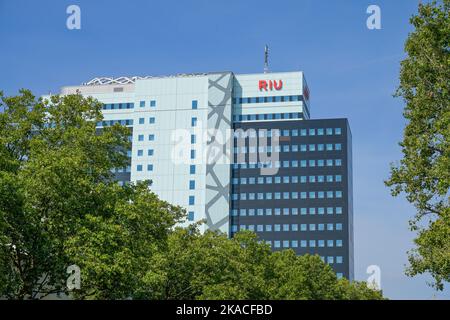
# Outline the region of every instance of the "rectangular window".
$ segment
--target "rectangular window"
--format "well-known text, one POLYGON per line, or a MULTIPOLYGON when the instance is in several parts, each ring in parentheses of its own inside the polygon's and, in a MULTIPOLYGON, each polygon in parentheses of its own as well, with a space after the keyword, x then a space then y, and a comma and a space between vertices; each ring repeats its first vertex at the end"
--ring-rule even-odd
POLYGON ((192 109, 195 109, 193 110, 197 109, 198 105, 198 101, 196 100, 192 100, 192 109))
POLYGON ((148 164, 147 167, 147 171, 153 171, 153 164, 148 164))
POLYGON ((194 165, 190 165, 190 174, 195 174, 196 172, 196 166, 194 165))
POLYGON ((154 150, 152 149, 148 149, 148 156, 153 156, 154 154, 154 150))
POLYGON ((145 118, 139 118, 139 124, 144 124, 145 122, 145 118))
POLYGON ((196 127, 197 125, 197 117, 192 117, 191 120, 191 127, 196 127))
POLYGON ((190 180, 189 183, 189 188, 190 190, 194 190, 195 188, 195 180, 190 180))
POLYGON ((138 135, 138 141, 144 141, 144 136, 145 135, 142 134, 138 135))
POLYGON ((151 141, 154 141, 155 139, 155 135, 153 134, 149 134, 148 138, 150 142, 151 141))
POLYGON ((195 205, 195 196, 189 196, 189 205, 195 205))
POLYGON ((341 135, 342 132, 341 128, 335 128, 335 134, 337 135, 341 135))
POLYGON ((142 169, 142 165, 137 165, 137 171, 140 172, 141 172, 143 168, 142 169))
POLYGON ((188 214, 188 221, 194 221, 194 212, 193 211, 189 211, 188 214))
POLYGON ((156 107, 156 101, 155 100, 151 100, 150 103, 150 107, 156 107))
POLYGON ((154 124, 155 122, 155 117, 150 117, 149 120, 149 124, 154 124))
POLYGON ((145 107, 145 101, 140 101, 140 106, 141 108, 145 107))
POLYGON ((137 155, 139 156, 143 156, 143 150, 138 150, 137 155))
POLYGON ((196 155, 196 154, 195 150, 191 150, 190 153, 190 157, 191 159, 195 159, 196 155))

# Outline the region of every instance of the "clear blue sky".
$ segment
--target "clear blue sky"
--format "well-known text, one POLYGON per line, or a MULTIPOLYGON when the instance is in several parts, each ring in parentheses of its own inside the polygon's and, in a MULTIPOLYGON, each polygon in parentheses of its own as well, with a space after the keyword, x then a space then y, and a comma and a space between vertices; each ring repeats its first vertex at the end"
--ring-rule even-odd
MULTIPOLYGON (((408 19, 417 9, 418 0, 359 0, 337 1, 333 0, 251 1, 234 0, 172 1, 55 0, 51 1, 0 0, 0 89, 9 95, 16 94, 19 88, 29 88, 37 95, 57 92, 62 85, 76 85, 97 76, 152 75, 230 70, 236 73, 263 72, 263 49, 266 42, 270 47, 270 67, 272 71, 301 70, 305 72, 311 91, 311 114, 313 118, 348 117, 353 134, 354 168, 355 271, 357 279, 366 280, 366 267, 375 264, 381 266, 383 291, 390 299, 432 298, 435 293, 427 284, 428 277, 407 278, 403 273, 407 261, 406 251, 412 247, 413 234, 408 230, 408 221, 415 211, 405 200, 392 198, 382 182, 388 175, 390 162, 401 157, 397 142, 401 140, 403 123, 401 101, 392 97, 398 82, 399 62, 403 56, 403 43, 410 29, 408 19), (366 9, 371 4, 380 5, 382 14, 382 30, 367 30, 366 25, 366 9), (71 3, 81 6, 81 30, 67 30, 66 25, 66 9, 71 3)), ((450 299, 450 288, 435 295, 439 298, 450 299)))

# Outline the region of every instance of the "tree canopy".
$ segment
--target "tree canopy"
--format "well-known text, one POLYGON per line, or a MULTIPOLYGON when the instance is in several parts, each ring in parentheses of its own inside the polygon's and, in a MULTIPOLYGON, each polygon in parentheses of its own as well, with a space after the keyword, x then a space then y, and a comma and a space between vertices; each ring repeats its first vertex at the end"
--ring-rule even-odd
POLYGON ((405 49, 407 56, 401 63, 400 80, 397 96, 402 97, 405 103, 404 116, 407 121, 401 146, 403 157, 398 164, 392 165, 390 178, 386 183, 391 189, 394 196, 404 192, 408 201, 414 205, 417 211, 410 223, 411 229, 417 232, 415 247, 409 254, 410 265, 407 272, 411 276, 429 272, 435 280, 434 286, 442 291, 445 282, 450 282, 450 97, 449 92, 450 80, 450 0, 444 0, 419 5, 419 13, 410 19, 414 29, 406 40, 405 49))

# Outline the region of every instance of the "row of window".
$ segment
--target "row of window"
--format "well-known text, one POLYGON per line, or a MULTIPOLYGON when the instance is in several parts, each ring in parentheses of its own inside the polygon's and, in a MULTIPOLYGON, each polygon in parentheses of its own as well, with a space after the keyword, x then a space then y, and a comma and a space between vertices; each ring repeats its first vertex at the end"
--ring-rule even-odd
POLYGON ((342 207, 311 207, 309 208, 255 208, 257 209, 251 208, 247 209, 243 208, 238 210, 239 209, 234 209, 230 212, 232 216, 266 216, 271 216, 273 215, 278 216, 282 215, 286 216, 290 215, 297 216, 300 212, 300 215, 317 215, 315 214, 322 215, 326 214, 329 215, 337 214, 335 215, 341 215, 343 211, 342 207))
POLYGON ((129 173, 131 172, 131 168, 132 167, 128 166, 124 168, 115 168, 111 169, 111 172, 114 173, 125 173, 123 172, 129 173))
POLYGON ((125 109, 133 109, 134 107, 134 103, 113 103, 111 104, 104 104, 102 107, 103 110, 108 110, 125 109))
MULTIPOLYGON (((269 240, 265 242, 275 248, 299 248, 297 247, 304 248, 325 248, 325 240, 277 240, 271 241, 269 240)), ((341 256, 340 258, 337 263, 343 263, 343 259, 341 256)), ((342 242, 341 245, 342 247, 342 242)))
POLYGON ((342 182, 342 175, 313 175, 309 176, 270 176, 250 177, 232 178, 232 185, 240 185, 269 184, 287 184, 294 183, 292 184, 301 183, 321 183, 328 182, 326 183, 338 182, 342 182))
MULTIPOLYGON (((337 247, 342 247, 342 240, 285 240, 266 240, 262 242, 264 242, 272 247, 277 248, 316 248, 337 247), (333 244, 332 246, 328 246, 328 244, 333 244)), ((338 259, 339 263, 343 263, 343 258, 338 259)), ((233 230, 235 226, 232 226, 233 230)))
POLYGON ((253 97, 237 97, 233 98, 233 104, 240 103, 238 104, 258 103, 262 103, 283 102, 294 102, 303 101, 302 96, 303 95, 291 95, 289 96, 275 96, 253 97))
MULTIPOLYGON (((307 144, 295 145, 286 145, 280 146, 280 145, 272 147, 273 146, 261 146, 257 148, 255 147, 240 147, 242 148, 234 147, 234 153, 239 153, 243 154, 248 153, 257 153, 255 152, 263 153, 267 153, 278 152, 276 153, 285 152, 293 152, 320 151, 338 151, 342 150, 342 146, 339 142, 339 144, 313 144, 305 145, 307 144)), ((191 134, 191 144, 196 144, 196 135, 191 134)), ((144 141, 144 136, 139 134, 138 139, 140 141, 144 141)), ((318 162, 319 167, 321 162, 318 162)), ((149 119, 154 119, 153 117, 149 119)))
MULTIPOLYGON (((155 117, 150 117, 149 120, 149 122, 147 123, 151 124, 155 124, 155 117)), ((139 124, 141 125, 145 124, 145 118, 139 118, 139 124)))
MULTIPOLYGON (((318 224, 273 224, 275 225, 270 224, 264 225, 260 224, 256 225, 247 225, 243 224, 239 225, 239 231, 246 230, 260 232, 295 232, 302 231, 300 232, 315 231, 342 231, 342 223, 335 223, 337 224, 329 223, 325 224, 322 223, 318 224)), ((332 244, 327 246, 332 247, 333 243, 332 244)))
MULTIPOLYGON (((154 100, 150 100, 149 102, 149 106, 152 107, 156 107, 156 101, 154 100)), ((142 108, 146 107, 146 101, 140 101, 140 108, 142 108)))
POLYGON ((270 192, 262 193, 264 192, 254 193, 232 193, 232 200, 235 201, 239 200, 243 201, 250 200, 248 201, 257 200, 274 200, 307 199, 331 199, 335 198, 339 199, 343 197, 343 191, 312 191, 308 192, 270 192))
MULTIPOLYGON (((155 135, 153 134, 148 134, 148 141, 154 141, 155 139, 155 135)), ((142 142, 143 140, 144 142, 144 136, 143 134, 139 134, 138 137, 138 141, 142 142)))
POLYGON ((272 113, 270 114, 260 114, 238 115, 233 115, 233 122, 253 121, 260 120, 267 120, 296 119, 303 120, 303 113, 272 113))
POLYGON ((285 152, 303 152, 312 151, 310 152, 319 151, 342 151, 342 144, 340 143, 333 144, 312 144, 288 145, 266 146, 258 146, 260 147, 252 146, 248 147, 244 146, 240 147, 234 147, 234 154, 240 153, 242 154, 259 152, 260 153, 265 153, 278 152, 276 153, 285 152))
POLYGON ((124 126, 128 126, 133 125, 133 119, 125 119, 123 120, 107 120, 99 122, 97 124, 98 127, 103 127, 112 126, 116 124, 119 124, 124 126))
MULTIPOLYGON (((196 100, 192 100, 191 103, 191 108, 194 109, 194 110, 198 108, 198 101, 196 100)), ((156 100, 150 100, 148 105, 150 106, 148 107, 156 107, 156 100)), ((142 108, 146 107, 147 104, 146 101, 140 101, 140 107, 142 108)))
MULTIPOLYGON (((141 157, 142 156, 144 155, 144 151, 143 149, 139 149, 138 151, 137 149, 137 156, 141 157)), ((148 149, 147 152, 147 156, 153 156, 154 154, 154 149, 148 149)))
POLYGON ((259 162, 257 163, 252 162, 246 163, 235 163, 232 165, 233 169, 254 169, 259 168, 257 169, 264 168, 291 168, 289 167, 295 168, 302 167, 300 168, 313 167, 324 167, 324 166, 328 167, 335 166, 339 167, 342 166, 342 159, 318 159, 320 160, 311 159, 309 160, 299 160, 301 161, 296 160, 274 161, 270 161, 266 163, 259 162))
MULTIPOLYGON (((190 174, 192 175, 196 174, 196 166, 194 165, 190 165, 189 170, 190 174)), ((138 164, 137 166, 137 170, 138 172, 142 172, 143 170, 143 166, 142 164, 138 164)), ((147 171, 153 171, 153 164, 147 164, 147 171)))
POLYGON ((239 129, 235 130, 234 135, 235 138, 248 138, 246 137, 255 138, 256 136, 261 137, 273 137, 273 132, 278 131, 280 136, 287 137, 307 136, 342 135, 342 128, 311 128, 309 129, 261 129, 257 131, 253 129, 245 130, 239 129))
MULTIPOLYGON (((143 166, 142 164, 138 164, 137 166, 137 170, 138 172, 142 172, 143 170, 143 166)), ((152 170, 153 172, 153 164, 147 164, 147 171, 151 172, 152 170)))

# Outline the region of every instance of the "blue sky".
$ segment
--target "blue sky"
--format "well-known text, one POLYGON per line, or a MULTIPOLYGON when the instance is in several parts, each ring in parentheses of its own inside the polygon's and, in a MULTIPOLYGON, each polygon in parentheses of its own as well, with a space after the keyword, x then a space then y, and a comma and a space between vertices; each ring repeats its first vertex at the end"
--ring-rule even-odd
POLYGON ((79 84, 97 76, 152 75, 230 70, 236 73, 254 73, 263 71, 263 49, 266 42, 270 47, 270 70, 275 71, 301 70, 305 72, 311 92, 311 117, 317 118, 348 117, 353 134, 354 170, 355 271, 357 280, 366 280, 366 267, 373 264, 380 266, 382 287, 386 296, 395 299, 422 299, 439 298, 450 299, 450 288, 438 294, 425 283, 431 279, 426 276, 408 278, 403 274, 407 259, 406 251, 412 247, 413 234, 408 230, 408 219, 413 216, 414 210, 403 198, 393 199, 383 183, 389 172, 389 163, 401 157, 399 143, 405 121, 402 117, 402 101, 392 97, 398 82, 399 62, 403 56, 403 43, 410 31, 409 18, 417 9, 418 0, 359 0, 337 1, 333 0, 251 1, 234 0, 220 1, 140 1, 136 0, 122 1, 95 0, 73 1, 58 0, 50 1, 0 0, 0 89, 9 95, 16 94, 19 88, 29 88, 37 95, 57 92, 61 86, 79 84), (368 30, 366 26, 366 9, 371 4, 380 5, 382 17, 382 30, 368 30), (81 7, 81 30, 67 30, 66 25, 66 7, 75 3, 81 7))

